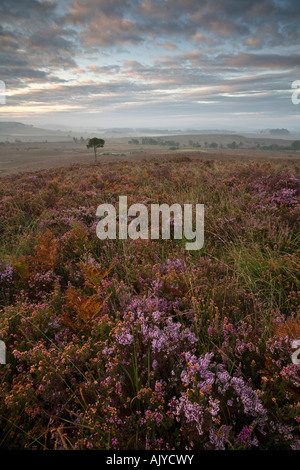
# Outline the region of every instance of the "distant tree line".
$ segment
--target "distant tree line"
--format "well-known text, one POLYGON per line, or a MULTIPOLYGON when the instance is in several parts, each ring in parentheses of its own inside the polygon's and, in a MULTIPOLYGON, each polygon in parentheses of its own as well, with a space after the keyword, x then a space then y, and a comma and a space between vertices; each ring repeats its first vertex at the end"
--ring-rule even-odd
POLYGON ((73 137, 73 141, 76 143, 84 143, 88 142, 88 139, 84 139, 82 136, 79 138, 73 137))
POLYGON ((194 140, 189 140, 189 146, 193 148, 201 148, 201 144, 197 141, 197 142, 192 141, 194 140))
POLYGON ((281 128, 283 129, 270 129, 269 132, 270 134, 275 135, 289 135, 290 133, 287 129, 281 128))
POLYGON ((298 140, 291 142, 291 145, 285 145, 285 146, 277 144, 271 144, 267 146, 263 146, 259 144, 257 144, 257 148, 261 149, 262 150, 289 151, 299 151, 300 149, 300 141, 298 140))
POLYGON ((168 146, 179 147, 180 143, 172 140, 168 140, 156 139, 152 137, 144 137, 140 140, 135 138, 133 138, 127 142, 130 144, 141 145, 157 145, 168 146))

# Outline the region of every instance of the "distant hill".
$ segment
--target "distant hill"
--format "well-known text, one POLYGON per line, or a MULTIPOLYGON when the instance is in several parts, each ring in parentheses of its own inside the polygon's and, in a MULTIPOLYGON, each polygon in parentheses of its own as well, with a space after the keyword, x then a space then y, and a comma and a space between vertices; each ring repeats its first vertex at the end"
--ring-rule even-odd
POLYGON ((61 131, 53 131, 40 128, 36 127, 32 125, 28 125, 18 122, 0 121, 0 135, 23 136, 51 135, 55 135, 62 134, 61 131))
POLYGON ((52 142, 65 142, 73 140, 73 133, 66 131, 53 130, 45 129, 17 122, 4 121, 0 121, 0 142, 13 142, 17 141, 28 142, 43 142, 47 141, 52 142))

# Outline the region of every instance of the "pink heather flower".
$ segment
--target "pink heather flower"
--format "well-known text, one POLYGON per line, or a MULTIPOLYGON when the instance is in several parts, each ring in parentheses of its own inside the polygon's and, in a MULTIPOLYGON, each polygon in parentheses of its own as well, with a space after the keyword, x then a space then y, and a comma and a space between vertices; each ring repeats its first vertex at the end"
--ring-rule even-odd
POLYGON ((248 426, 244 426, 238 436, 237 435, 237 440, 242 444, 246 444, 250 436, 252 431, 251 430, 248 426))
POLYGON ((207 334, 210 336, 211 336, 213 331, 213 327, 211 326, 209 326, 207 330, 207 334))

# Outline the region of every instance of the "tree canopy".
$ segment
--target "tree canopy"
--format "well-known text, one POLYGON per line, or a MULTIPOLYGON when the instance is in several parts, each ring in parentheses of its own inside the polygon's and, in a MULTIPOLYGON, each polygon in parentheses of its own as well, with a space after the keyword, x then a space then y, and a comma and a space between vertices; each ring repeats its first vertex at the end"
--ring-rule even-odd
POLYGON ((291 145, 292 150, 300 150, 300 142, 299 140, 295 140, 297 141, 294 141, 291 145))

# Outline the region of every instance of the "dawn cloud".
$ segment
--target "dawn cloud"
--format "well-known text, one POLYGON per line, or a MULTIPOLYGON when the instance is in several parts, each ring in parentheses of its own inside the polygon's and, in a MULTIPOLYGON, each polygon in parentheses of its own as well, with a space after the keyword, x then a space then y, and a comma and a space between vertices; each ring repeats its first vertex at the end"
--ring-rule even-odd
POLYGON ((128 115, 132 121, 135 111, 137 124, 141 114, 156 123, 166 115, 172 119, 182 113, 183 122, 188 117, 197 121, 196 117, 223 113, 227 120, 229 109, 233 116, 242 113, 276 113, 279 117, 292 116, 296 122, 298 110, 290 104, 289 93, 292 81, 300 78, 299 30, 300 4, 298 0, 192 0, 53 0, 49 1, 35 0, 1 0, 0 5, 0 79, 6 81, 8 110, 19 109, 22 122, 22 106, 34 110, 35 102, 46 108, 45 115, 50 115, 51 102, 56 103, 52 118, 59 119, 59 106, 72 110, 74 123, 80 116, 101 117, 104 111, 121 122, 128 115))

